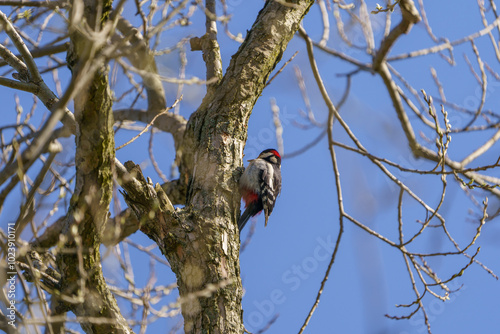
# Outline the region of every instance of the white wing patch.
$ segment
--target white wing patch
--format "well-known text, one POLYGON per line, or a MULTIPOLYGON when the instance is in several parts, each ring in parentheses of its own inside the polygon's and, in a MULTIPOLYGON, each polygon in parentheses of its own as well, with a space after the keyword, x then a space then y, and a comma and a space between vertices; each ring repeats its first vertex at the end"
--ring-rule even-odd
POLYGON ((267 174, 266 172, 265 180, 271 191, 274 191, 274 186, 273 182, 274 178, 274 170, 272 166, 273 165, 266 164, 267 174))

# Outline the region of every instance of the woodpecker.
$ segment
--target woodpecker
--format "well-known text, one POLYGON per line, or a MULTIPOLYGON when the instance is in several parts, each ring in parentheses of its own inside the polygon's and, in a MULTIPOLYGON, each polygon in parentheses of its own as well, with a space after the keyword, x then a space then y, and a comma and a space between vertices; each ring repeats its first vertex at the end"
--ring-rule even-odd
POLYGON ((241 195, 246 204, 246 209, 238 221, 238 225, 240 232, 244 227, 248 220, 263 210, 265 215, 265 225, 267 227, 268 219, 274 207, 276 199, 281 190, 281 155, 274 149, 266 149, 255 159, 251 160, 240 179, 239 183, 239 187, 241 195))

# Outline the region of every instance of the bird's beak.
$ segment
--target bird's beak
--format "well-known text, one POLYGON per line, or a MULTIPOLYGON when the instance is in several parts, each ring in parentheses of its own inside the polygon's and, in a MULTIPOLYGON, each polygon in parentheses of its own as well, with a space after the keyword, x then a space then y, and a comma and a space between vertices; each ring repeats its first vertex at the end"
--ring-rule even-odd
POLYGON ((255 160, 256 159, 249 159, 251 160, 247 160, 247 162, 251 162, 255 160))

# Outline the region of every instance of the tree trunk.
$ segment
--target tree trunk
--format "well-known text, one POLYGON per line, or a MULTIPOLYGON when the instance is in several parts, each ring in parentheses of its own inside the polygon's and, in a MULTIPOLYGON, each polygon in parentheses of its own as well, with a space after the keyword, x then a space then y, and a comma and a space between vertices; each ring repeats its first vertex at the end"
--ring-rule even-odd
MULTIPOLYGON (((108 219, 108 213, 113 191, 113 172, 115 152, 112 105, 112 97, 108 82, 108 67, 105 65, 98 67, 95 73, 87 72, 89 64, 96 61, 94 55, 99 52, 97 41, 88 39, 76 29, 71 35, 71 46, 67 58, 73 73, 74 81, 82 81, 89 82, 82 91, 77 92, 74 101, 77 126, 76 137, 76 183, 70 206, 62 232, 65 240, 64 248, 57 256, 57 263, 61 273, 61 296, 58 300, 59 304, 55 309, 56 313, 71 311, 81 319, 81 327, 88 333, 132 333, 131 329, 122 315, 114 297, 108 288, 102 273, 100 253, 99 249, 105 225, 108 219)), ((86 0, 84 12, 85 23, 94 28, 96 21, 102 23, 103 19, 94 17, 100 1, 86 0)), ((104 5, 102 18, 106 18, 112 1, 106 1, 104 5)))
POLYGON ((180 293, 185 333, 243 333, 243 317, 241 305, 242 293, 239 264, 239 233, 236 223, 240 214, 240 198, 237 185, 239 177, 237 171, 242 165, 243 150, 247 135, 247 124, 254 105, 264 88, 270 74, 280 60, 287 45, 297 30, 302 19, 314 1, 291 1, 283 4, 273 1, 267 1, 239 50, 234 56, 219 86, 209 92, 198 109, 189 120, 182 145, 177 152, 178 159, 185 168, 180 180, 189 180, 187 186, 188 191, 185 209, 177 213, 164 215, 159 218, 161 223, 146 222, 140 229, 157 242, 169 261, 176 275, 180 293))

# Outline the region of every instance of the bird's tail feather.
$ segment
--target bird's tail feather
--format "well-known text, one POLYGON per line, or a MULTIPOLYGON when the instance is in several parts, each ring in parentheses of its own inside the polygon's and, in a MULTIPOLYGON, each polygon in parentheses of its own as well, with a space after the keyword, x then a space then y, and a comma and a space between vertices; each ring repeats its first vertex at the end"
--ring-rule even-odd
POLYGON ((238 221, 238 227, 241 234, 242 229, 243 229, 250 218, 251 216, 251 208, 250 206, 246 208, 246 209, 238 221))

